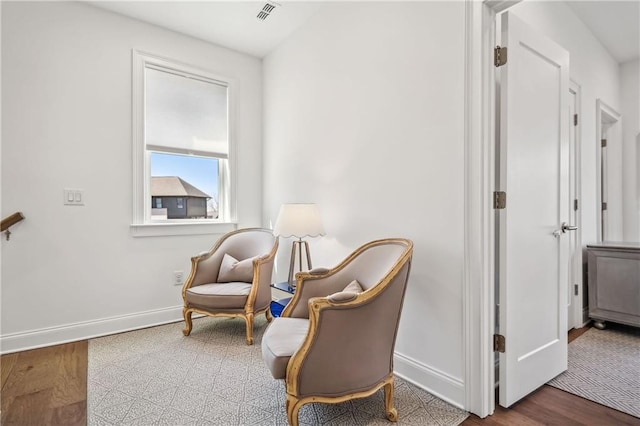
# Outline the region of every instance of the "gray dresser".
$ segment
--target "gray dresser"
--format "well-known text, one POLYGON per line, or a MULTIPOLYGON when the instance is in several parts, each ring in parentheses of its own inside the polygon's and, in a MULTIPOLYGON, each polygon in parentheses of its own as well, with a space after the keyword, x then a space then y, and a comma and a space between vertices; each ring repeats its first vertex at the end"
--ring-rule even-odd
POLYGON ((595 327, 604 328, 604 322, 608 321, 640 327, 640 243, 628 243, 605 242, 587 246, 589 312, 589 317, 595 321, 595 327))

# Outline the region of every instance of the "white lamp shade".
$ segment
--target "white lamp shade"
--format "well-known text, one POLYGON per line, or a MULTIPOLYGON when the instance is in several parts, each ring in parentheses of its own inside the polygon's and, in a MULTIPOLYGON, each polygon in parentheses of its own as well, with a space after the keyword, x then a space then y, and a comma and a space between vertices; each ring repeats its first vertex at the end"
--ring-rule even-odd
POLYGON ((304 238, 302 237, 312 237, 325 235, 324 227, 320 218, 319 210, 316 204, 283 204, 280 209, 273 232, 275 236, 304 238))

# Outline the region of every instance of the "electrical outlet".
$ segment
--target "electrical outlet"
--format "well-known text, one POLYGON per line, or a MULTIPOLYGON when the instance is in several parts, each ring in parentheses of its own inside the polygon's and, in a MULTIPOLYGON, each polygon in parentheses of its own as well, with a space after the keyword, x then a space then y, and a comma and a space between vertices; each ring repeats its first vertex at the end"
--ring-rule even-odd
POLYGON ((182 271, 174 271, 174 285, 182 285, 183 283, 184 276, 184 272, 182 271))

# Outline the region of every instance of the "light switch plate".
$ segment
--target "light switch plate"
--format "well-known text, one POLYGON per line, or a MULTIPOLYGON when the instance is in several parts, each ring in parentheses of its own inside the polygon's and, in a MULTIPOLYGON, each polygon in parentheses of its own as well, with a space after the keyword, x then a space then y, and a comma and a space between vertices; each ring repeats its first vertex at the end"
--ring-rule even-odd
POLYGON ((71 189, 65 188, 63 192, 63 199, 64 205, 73 205, 80 206, 84 205, 84 194, 82 189, 71 189))

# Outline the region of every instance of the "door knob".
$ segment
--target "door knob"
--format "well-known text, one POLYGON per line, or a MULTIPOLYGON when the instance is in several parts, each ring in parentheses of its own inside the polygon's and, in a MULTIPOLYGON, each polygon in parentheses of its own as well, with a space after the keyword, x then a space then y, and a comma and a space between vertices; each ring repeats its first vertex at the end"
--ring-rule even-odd
POLYGON ((569 225, 565 222, 563 222, 561 226, 561 229, 563 233, 566 233, 568 231, 574 231, 578 229, 578 227, 569 225))

